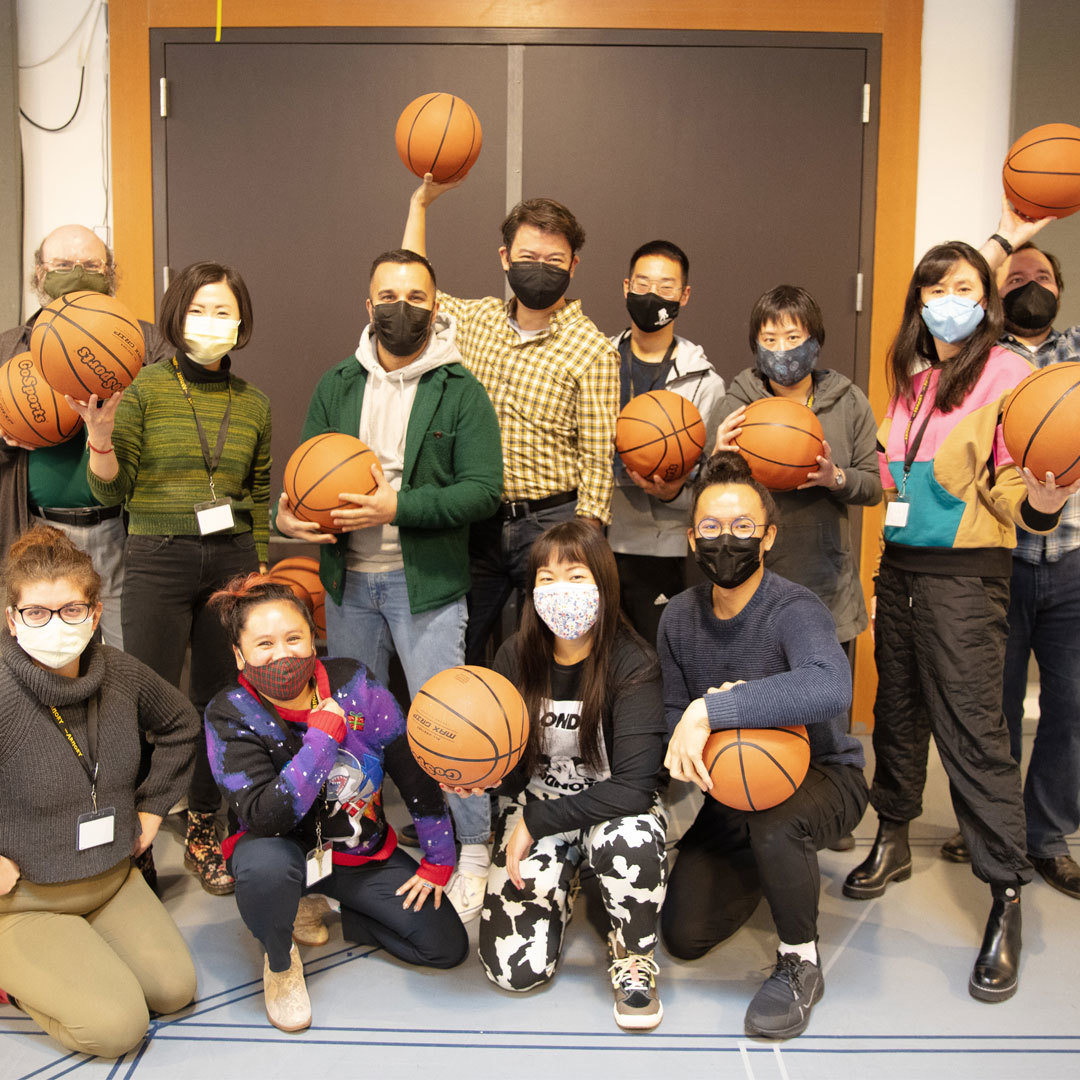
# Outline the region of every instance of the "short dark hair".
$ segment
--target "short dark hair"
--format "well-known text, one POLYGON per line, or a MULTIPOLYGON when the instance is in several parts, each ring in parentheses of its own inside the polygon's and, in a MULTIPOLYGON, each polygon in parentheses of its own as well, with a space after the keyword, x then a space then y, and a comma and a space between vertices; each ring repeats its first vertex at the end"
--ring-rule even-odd
POLYGON ((804 287, 784 284, 774 287, 759 297, 751 311, 748 336, 751 352, 756 353, 758 336, 763 326, 769 322, 778 323, 782 316, 787 316, 800 323, 811 337, 823 346, 825 339, 825 331, 821 310, 811 294, 804 287))
POLYGON ((433 289, 437 289, 436 275, 432 265, 426 257, 409 249, 398 248, 386 251, 376 257, 372 263, 369 275, 369 284, 378 267, 386 263, 390 263, 402 265, 413 264, 419 264, 425 267, 431 278, 433 289))
POLYGON ((212 594, 208 602, 216 611, 227 634, 231 645, 238 646, 250 613, 254 608, 266 603, 284 603, 293 607, 303 616, 314 638, 317 632, 311 610, 286 583, 256 572, 231 578, 223 587, 212 594))
POLYGON ((554 200, 543 198, 537 198, 520 202, 511 210, 501 227, 503 243, 509 252, 518 229, 523 225, 530 225, 542 231, 559 234, 564 237, 570 246, 572 255, 576 254, 585 242, 585 232, 569 209, 554 200))
POLYGON ((628 275, 632 277, 636 263, 639 259, 649 256, 660 256, 673 260, 680 265, 682 273, 682 283, 684 287, 688 284, 690 266, 688 257, 684 251, 673 243, 665 240, 653 240, 638 247, 631 256, 628 275))
POLYGON ((697 504, 706 489, 713 486, 741 485, 749 487, 757 493, 764 508, 766 529, 777 521, 778 511, 774 498, 768 489, 753 477, 749 466, 741 455, 733 451, 718 451, 709 458, 700 469, 691 489, 690 526, 694 527, 697 504))
POLYGON ((204 261, 189 265, 173 278, 162 299, 158 320, 158 325, 167 341, 178 350, 184 350, 184 324, 188 309, 195 295, 203 286, 224 280, 232 292, 238 304, 240 321, 235 349, 243 348, 249 342, 253 328, 253 316, 250 296, 240 273, 230 266, 210 261, 204 261))
POLYGON ((1013 254, 1021 252, 1025 250, 1033 250, 1042 254, 1049 262, 1052 268, 1055 280, 1059 293, 1064 290, 1064 283, 1062 275, 1060 261, 1057 256, 1045 250, 1040 248, 1032 242, 1027 242, 1014 249, 1013 254))

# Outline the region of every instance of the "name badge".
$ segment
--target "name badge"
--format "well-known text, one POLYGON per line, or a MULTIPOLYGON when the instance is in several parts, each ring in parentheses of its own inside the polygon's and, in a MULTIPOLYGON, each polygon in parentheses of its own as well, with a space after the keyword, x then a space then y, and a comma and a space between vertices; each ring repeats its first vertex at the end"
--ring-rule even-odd
POLYGON ((201 503, 195 504, 194 508, 201 536, 220 532, 230 529, 234 526, 234 518, 230 498, 226 497, 201 503))
POLYGON ((886 510, 885 525, 891 527, 902 528, 907 525, 910 508, 910 504, 905 501, 894 501, 889 503, 886 510))
POLYGON ((311 850, 306 857, 306 885, 309 887, 331 875, 333 870, 332 857, 332 843, 328 843, 323 847, 319 847, 311 850))
POLYGON ((116 808, 109 807, 101 810, 80 815, 77 819, 77 850, 81 851, 112 843, 114 839, 116 808))

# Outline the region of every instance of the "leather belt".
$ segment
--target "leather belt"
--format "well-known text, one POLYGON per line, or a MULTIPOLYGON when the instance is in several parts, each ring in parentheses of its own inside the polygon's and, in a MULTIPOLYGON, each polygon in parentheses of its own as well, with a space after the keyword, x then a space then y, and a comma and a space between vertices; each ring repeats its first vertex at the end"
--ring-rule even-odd
POLYGON ((93 526, 121 515, 123 508, 119 505, 104 507, 54 508, 39 507, 37 511, 39 515, 49 521, 72 526, 93 526))
POLYGON ((569 503, 577 499, 579 493, 575 490, 557 493, 540 499, 508 501, 502 502, 499 511, 499 517, 503 520, 513 521, 524 517, 531 513, 535 513, 569 503))

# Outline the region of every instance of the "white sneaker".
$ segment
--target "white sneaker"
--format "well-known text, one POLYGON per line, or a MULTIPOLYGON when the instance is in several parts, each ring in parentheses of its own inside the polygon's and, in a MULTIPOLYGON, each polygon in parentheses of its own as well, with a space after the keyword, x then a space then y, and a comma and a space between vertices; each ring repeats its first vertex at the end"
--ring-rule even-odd
POLYGON ((329 938, 329 931, 323 920, 330 911, 330 906, 324 895, 312 894, 300 898, 298 909, 294 920, 292 936, 294 942, 301 945, 314 946, 325 944, 329 938))
POLYGON ((288 1032, 300 1031, 310 1026, 312 1017, 310 1003, 304 979, 303 968, 295 943, 291 948, 289 969, 282 972, 274 972, 269 969, 268 957, 264 957, 264 972, 263 976, 265 1008, 268 1019, 278 1029, 288 1032))
POLYGON ((652 952, 645 954, 628 954, 614 930, 608 934, 609 955, 611 960, 609 972, 614 993, 614 1018, 621 1029, 632 1031, 648 1031, 659 1025, 663 1016, 663 1007, 656 989, 656 979, 659 969, 652 952))
POLYGON ((463 923, 467 923, 478 916, 482 910, 488 878, 456 869, 444 891, 444 897, 450 901, 463 923))

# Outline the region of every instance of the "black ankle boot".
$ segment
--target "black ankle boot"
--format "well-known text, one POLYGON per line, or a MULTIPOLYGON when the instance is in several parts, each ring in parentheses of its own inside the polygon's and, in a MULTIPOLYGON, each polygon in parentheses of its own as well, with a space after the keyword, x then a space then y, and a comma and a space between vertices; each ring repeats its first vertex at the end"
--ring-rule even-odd
POLYGON ((908 823, 880 819, 874 843, 866 859, 848 874, 842 889, 845 896, 857 899, 867 899, 882 896, 889 881, 902 881, 910 877, 912 864, 908 838, 908 823))
POLYGON ((981 947, 969 981, 969 993, 980 1001, 995 1002, 1006 1000, 1016 992, 1018 985, 1018 973, 1021 951, 1021 901, 994 898, 981 947))

